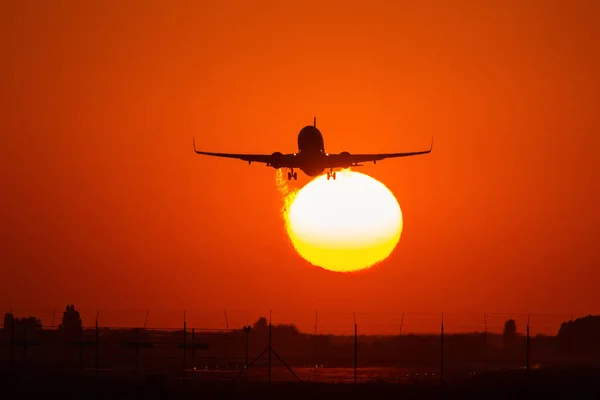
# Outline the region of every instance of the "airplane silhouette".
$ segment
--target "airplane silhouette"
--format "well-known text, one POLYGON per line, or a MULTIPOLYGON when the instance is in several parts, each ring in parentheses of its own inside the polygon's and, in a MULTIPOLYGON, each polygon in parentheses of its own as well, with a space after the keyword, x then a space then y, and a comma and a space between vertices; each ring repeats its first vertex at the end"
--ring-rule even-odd
POLYGON ((433 138, 429 150, 413 152, 373 154, 352 154, 346 151, 336 154, 325 153, 323 136, 316 126, 316 118, 315 116, 313 126, 308 125, 301 129, 298 135, 298 153, 284 154, 277 152, 270 154, 237 154, 206 152, 197 150, 193 138, 194 150, 197 154, 220 157, 239 159, 249 163, 256 162, 265 164, 276 169, 287 168, 291 170, 288 174, 288 180, 297 180, 297 174, 294 169, 301 169, 307 176, 314 177, 322 174, 324 170, 329 169, 327 173, 327 179, 336 179, 335 169, 341 169, 358 166, 362 166, 362 162, 376 162, 384 159, 410 156, 430 153, 433 145, 433 138))

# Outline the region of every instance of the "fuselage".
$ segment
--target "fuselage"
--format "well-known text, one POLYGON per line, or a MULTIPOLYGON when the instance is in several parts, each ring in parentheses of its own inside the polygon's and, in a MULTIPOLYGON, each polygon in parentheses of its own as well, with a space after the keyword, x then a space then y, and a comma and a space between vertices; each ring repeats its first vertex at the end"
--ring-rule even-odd
POLYGON ((314 126, 308 125, 301 129, 298 135, 298 149, 297 156, 301 165, 302 165, 300 169, 307 175, 313 177, 322 174, 325 169, 321 161, 325 155, 323 134, 314 126))

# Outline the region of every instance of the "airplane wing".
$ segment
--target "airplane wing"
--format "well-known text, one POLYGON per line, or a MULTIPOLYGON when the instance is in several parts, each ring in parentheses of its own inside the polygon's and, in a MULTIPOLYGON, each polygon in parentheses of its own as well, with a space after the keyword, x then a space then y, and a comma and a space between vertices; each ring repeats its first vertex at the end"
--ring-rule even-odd
POLYGON ((366 154, 353 154, 347 153, 333 154, 329 154, 327 158, 328 162, 327 168, 343 168, 353 166, 360 166, 360 163, 369 162, 377 162, 385 159, 392 158, 405 157, 426 154, 431 152, 433 144, 433 138, 430 147, 428 150, 412 152, 394 153, 366 154))
POLYGON ((264 163, 268 166, 273 166, 277 168, 293 168, 297 167, 295 164, 295 154, 289 154, 276 153, 270 154, 244 154, 222 153, 200 151, 196 149, 194 139, 194 150, 197 154, 217 157, 237 159, 248 162, 249 164, 253 162, 264 163))

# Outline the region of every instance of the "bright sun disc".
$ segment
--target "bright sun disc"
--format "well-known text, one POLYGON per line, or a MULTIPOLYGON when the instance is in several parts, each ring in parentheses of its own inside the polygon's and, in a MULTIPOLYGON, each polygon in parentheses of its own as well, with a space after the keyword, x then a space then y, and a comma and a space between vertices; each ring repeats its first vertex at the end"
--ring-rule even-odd
POLYGON ((370 176, 349 170, 337 172, 337 179, 328 181, 324 175, 316 178, 298 191, 287 194, 284 215, 288 234, 296 251, 310 263, 328 270, 340 272, 352 272, 371 267, 389 256, 399 241, 403 225, 401 209, 395 197, 385 185, 370 176))

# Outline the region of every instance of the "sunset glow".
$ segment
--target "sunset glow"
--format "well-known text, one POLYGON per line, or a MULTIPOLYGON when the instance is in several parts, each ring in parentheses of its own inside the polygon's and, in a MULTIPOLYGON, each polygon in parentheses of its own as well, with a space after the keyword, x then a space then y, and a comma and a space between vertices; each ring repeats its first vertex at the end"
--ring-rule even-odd
MULTIPOLYGON (((441 312, 445 312, 446 330, 484 331, 484 312, 488 331, 501 333, 509 314, 524 334, 529 313, 540 313, 531 322, 532 334, 556 335, 563 322, 600 311, 600 184, 597 150, 600 145, 600 1, 478 1, 430 3, 417 1, 277 2, 132 0, 119 2, 2 1, 0 8, 2 41, 0 195, 0 318, 11 309, 16 317, 40 317, 44 327, 58 326, 66 304, 75 304, 86 327, 94 326, 99 309, 99 326, 142 327, 149 309, 148 326, 182 329, 184 309, 189 329, 240 329, 273 311, 273 324, 292 323, 304 333, 353 335, 352 313, 357 312, 358 333, 398 336, 402 312, 407 312, 401 334, 439 332, 441 312), (370 230, 362 227, 321 226, 327 220, 347 211, 331 191, 348 181, 340 171, 335 182, 314 176, 324 166, 354 165, 342 157, 428 150, 434 140, 432 154, 365 162, 349 169, 374 177, 393 192, 403 213, 379 223, 395 225, 383 250, 335 249, 333 241, 365 239, 345 234, 370 230), (300 154, 299 133, 311 126, 319 131, 308 147, 335 157, 308 156, 304 159, 273 156, 300 154), (273 163, 197 154, 194 150, 241 155, 273 163), (359 268, 383 257, 381 264, 352 273, 336 273, 326 269, 359 268), (288 180, 289 167, 296 164, 297 179, 288 180), (452 322, 451 311, 465 314, 452 322)), ((358 201, 364 194, 374 206, 382 199, 361 180, 342 201, 358 201)), ((46 350, 15 346, 16 362, 46 350)), ((0 358, 8 358, 10 341, 0 340, 0 358)), ((360 344, 358 366, 368 357, 360 344)), ((346 222, 364 222, 355 211, 346 222)), ((369 178, 352 171, 350 181, 369 178)), ((274 346, 287 361, 288 351, 274 346)), ((394 203, 383 188, 380 196, 394 203)))
POLYGON ((284 190, 285 204, 283 212, 287 232, 296 251, 306 260, 312 264, 335 272, 351 272, 371 267, 389 256, 399 241, 402 229, 402 213, 396 198, 386 186, 370 176, 349 170, 337 172, 337 179, 328 181, 324 175, 319 176, 297 191, 290 191, 278 172, 278 181, 280 189, 284 190))

